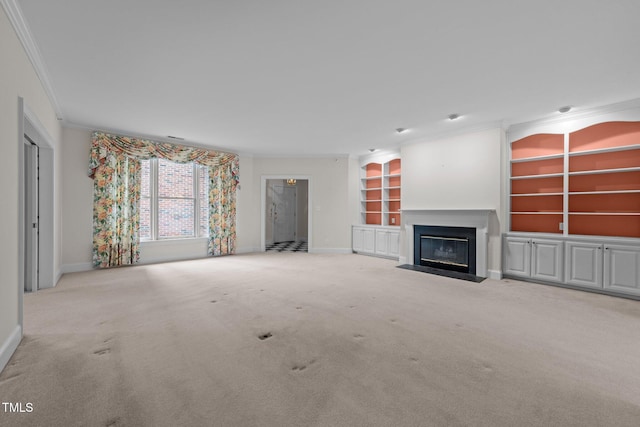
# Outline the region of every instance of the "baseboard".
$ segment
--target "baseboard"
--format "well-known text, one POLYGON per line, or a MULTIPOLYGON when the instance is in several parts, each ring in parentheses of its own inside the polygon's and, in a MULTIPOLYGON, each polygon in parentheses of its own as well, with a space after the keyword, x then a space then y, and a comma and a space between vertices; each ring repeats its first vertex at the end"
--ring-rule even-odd
POLYGON ((502 272, 499 270, 488 270, 488 278, 497 280, 501 280, 502 278, 502 272))
POLYGON ((399 264, 401 265, 408 264, 407 262, 407 258, 403 256, 400 256, 399 259, 399 264))
POLYGON ((12 333, 2 345, 0 348, 0 372, 2 372, 4 368, 7 364, 17 348, 21 341, 22 337, 22 328, 18 324, 12 333))
POLYGON ((309 253, 320 254, 350 254, 353 252, 351 248, 309 248, 309 253))
MULTIPOLYGON (((93 269, 92 263, 78 263, 74 264, 63 264, 60 270, 61 274, 60 275, 68 273, 78 272, 89 271, 93 269)), ((59 279, 59 277, 56 278, 59 279)))
POLYGON ((238 254, 246 254, 251 253, 264 252, 259 248, 244 247, 242 248, 237 248, 235 253, 238 254))

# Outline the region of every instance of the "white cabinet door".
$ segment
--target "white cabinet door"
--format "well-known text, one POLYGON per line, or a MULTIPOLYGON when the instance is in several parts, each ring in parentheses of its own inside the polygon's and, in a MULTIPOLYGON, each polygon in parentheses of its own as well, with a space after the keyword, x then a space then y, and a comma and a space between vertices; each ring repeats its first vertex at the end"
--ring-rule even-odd
POLYGON ((389 231, 388 240, 388 255, 394 257, 399 257, 400 231, 389 231))
POLYGON ((613 245, 605 245, 604 254, 604 288, 609 290, 640 295, 640 248, 631 246, 613 245))
POLYGON ((362 252, 371 254, 375 253, 375 229, 371 228, 364 228, 363 230, 364 242, 362 252))
POLYGON ((504 253, 505 265, 504 273, 508 275, 526 277, 530 277, 531 267, 531 242, 529 238, 513 237, 505 237, 504 253))
POLYGON ((355 252, 360 252, 363 250, 364 246, 364 229, 356 227, 352 227, 352 250, 355 252))
POLYGON ((603 283, 602 276, 603 257, 602 255, 603 245, 594 243, 582 242, 565 242, 565 266, 566 276, 565 280, 567 284, 596 288, 602 288, 603 283))
POLYGON ((554 240, 532 239, 531 250, 531 277, 540 280, 559 282, 563 281, 563 242, 554 240))
POLYGON ((375 252, 377 255, 381 255, 385 256, 389 254, 388 245, 389 247, 389 232, 386 230, 376 230, 375 245, 375 252))

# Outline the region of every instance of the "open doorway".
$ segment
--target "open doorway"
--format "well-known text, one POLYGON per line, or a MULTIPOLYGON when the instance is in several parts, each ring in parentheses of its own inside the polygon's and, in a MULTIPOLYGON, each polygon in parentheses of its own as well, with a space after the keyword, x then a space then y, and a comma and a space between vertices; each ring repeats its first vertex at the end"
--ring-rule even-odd
POLYGON ((19 238, 18 242, 19 296, 19 324, 23 323, 23 292, 36 292, 39 289, 54 287, 57 278, 54 269, 54 152, 52 140, 34 113, 19 98, 19 112, 22 117, 19 142, 19 238))
POLYGON ((264 177, 263 206, 263 250, 267 251, 308 252, 309 248, 309 180, 304 178, 280 178, 264 177))

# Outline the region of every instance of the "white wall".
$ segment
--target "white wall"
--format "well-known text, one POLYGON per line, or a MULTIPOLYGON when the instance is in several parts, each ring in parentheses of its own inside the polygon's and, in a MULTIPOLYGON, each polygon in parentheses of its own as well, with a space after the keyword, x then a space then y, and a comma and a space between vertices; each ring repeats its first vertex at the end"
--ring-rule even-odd
POLYGON ((501 270, 501 242, 500 237, 503 214, 504 163, 503 156, 505 136, 503 130, 498 128, 458 135, 446 138, 413 143, 402 147, 401 151, 402 163, 402 209, 438 209, 442 210, 469 209, 487 209, 497 211, 490 218, 489 232, 488 269, 498 272, 501 270))
POLYGON ((60 128, 53 108, 32 66, 3 9, 0 13, 0 109, 0 148, 2 152, 0 159, 0 198, 5 204, 5 208, 0 211, 0 295, 0 371, 4 366, 6 356, 12 352, 16 338, 20 339, 19 320, 19 273, 18 269, 19 223, 19 171, 20 167, 19 140, 19 122, 22 118, 18 111, 18 100, 20 96, 41 123, 51 139, 54 151, 54 251, 54 271, 59 270, 60 264, 60 169, 60 128))
POLYGON ((243 191, 249 192, 257 205, 251 213, 244 212, 245 216, 239 219, 253 231, 253 235, 243 234, 243 238, 250 239, 246 244, 256 248, 260 247, 261 210, 260 212, 261 182, 262 176, 304 175, 310 177, 309 184, 309 196, 311 200, 312 221, 309 225, 310 239, 312 245, 310 252, 349 252, 351 244, 350 240, 349 191, 349 163, 347 158, 253 158, 253 178, 251 182, 243 178, 242 164, 240 172, 243 191))
POLYGON ((91 131, 82 129, 62 128, 62 151, 63 157, 62 186, 63 190, 62 207, 62 260, 64 272, 80 271, 90 269, 92 261, 92 226, 93 204, 93 180, 88 176, 89 164, 89 156, 91 145, 91 131))

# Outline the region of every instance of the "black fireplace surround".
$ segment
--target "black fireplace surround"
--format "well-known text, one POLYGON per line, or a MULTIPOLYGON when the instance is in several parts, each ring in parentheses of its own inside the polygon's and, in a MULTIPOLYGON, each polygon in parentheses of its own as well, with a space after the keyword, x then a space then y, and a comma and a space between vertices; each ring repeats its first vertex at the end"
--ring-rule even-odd
POLYGON ((448 227, 436 226, 414 225, 414 265, 467 273, 475 275, 476 271, 476 229, 467 227, 448 227))

